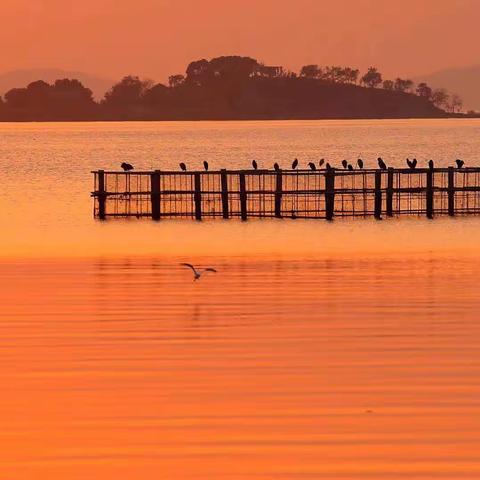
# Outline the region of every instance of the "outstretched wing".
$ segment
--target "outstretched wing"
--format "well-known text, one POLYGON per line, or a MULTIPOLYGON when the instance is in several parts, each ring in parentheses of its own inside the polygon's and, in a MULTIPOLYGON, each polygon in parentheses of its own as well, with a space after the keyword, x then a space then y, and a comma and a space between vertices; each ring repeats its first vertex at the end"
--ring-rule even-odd
POLYGON ((192 265, 188 263, 182 263, 179 265, 185 266, 191 269, 195 274, 197 273, 195 267, 192 265))
POLYGON ((207 268, 203 270, 206 272, 212 272, 217 273, 217 270, 213 268, 207 268))

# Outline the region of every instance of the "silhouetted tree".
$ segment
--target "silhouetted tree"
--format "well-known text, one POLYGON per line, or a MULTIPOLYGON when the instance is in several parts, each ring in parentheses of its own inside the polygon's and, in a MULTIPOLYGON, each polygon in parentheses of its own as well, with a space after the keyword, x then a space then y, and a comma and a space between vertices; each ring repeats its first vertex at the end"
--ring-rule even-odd
POLYGON ((413 80, 397 78, 396 79, 394 83, 394 90, 402 92, 406 92, 411 90, 414 84, 413 80))
POLYGON ((301 68, 300 75, 301 77, 310 78, 317 78, 321 75, 321 70, 318 65, 311 64, 313 65, 306 65, 301 68))
POLYGON ((382 84, 382 88, 385 90, 391 91, 394 90, 394 82, 391 80, 384 80, 382 84))
POLYGON ((144 94, 151 86, 152 82, 148 80, 140 80, 140 78, 136 76, 125 76, 120 82, 115 85, 107 92, 103 101, 103 104, 108 107, 119 108, 127 108, 132 105, 139 104, 144 94))
POLYGON ((441 88, 440 89, 436 89, 432 92, 431 99, 432 103, 439 108, 444 108, 448 106, 449 96, 448 92, 445 89, 441 88))
POLYGON ((185 76, 180 74, 175 75, 169 76, 168 83, 169 81, 169 87, 174 88, 176 88, 183 84, 185 81, 185 76))
POLYGON ((382 76, 378 70, 374 67, 370 67, 368 70, 361 79, 361 83, 370 88, 374 88, 381 84, 382 82, 382 76))
POLYGON ((463 106, 463 101, 461 97, 457 94, 452 94, 450 98, 449 105, 449 109, 452 113, 456 113, 460 112, 463 106))
POLYGON ((416 91, 417 95, 426 98, 430 100, 432 96, 432 89, 424 82, 422 82, 417 85, 416 91))

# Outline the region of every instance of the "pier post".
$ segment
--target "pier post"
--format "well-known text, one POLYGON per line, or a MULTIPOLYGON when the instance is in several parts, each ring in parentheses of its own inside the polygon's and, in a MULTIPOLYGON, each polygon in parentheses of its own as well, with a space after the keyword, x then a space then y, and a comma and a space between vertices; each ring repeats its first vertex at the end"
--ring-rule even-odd
POLYGON ((195 215, 195 219, 199 221, 202 219, 202 211, 201 188, 201 176, 199 172, 195 173, 194 174, 194 193, 195 215))
POLYGON ((160 170, 155 170, 151 175, 151 216, 153 220, 160 220, 160 170))
POLYGON ((98 190, 97 194, 98 202, 98 216, 100 220, 105 220, 106 216, 106 202, 105 179, 105 174, 104 170, 98 170, 98 190))
POLYGON ((393 216, 393 192, 394 174, 394 170, 393 166, 388 168, 387 179, 386 202, 386 214, 389 218, 393 216))
POLYGON ((228 180, 227 173, 226 169, 222 169, 221 172, 221 190, 222 212, 224 220, 229 218, 229 214, 228 191, 228 180))
POLYGON ((275 217, 277 218, 281 218, 282 216, 281 206, 282 204, 282 172, 280 171, 276 173, 276 179, 275 200, 275 217))
POLYGON ((455 178, 454 167, 448 167, 448 213, 451 217, 455 215, 455 178))
POLYGON ((333 220, 334 212, 335 187, 335 168, 325 170, 325 203, 326 219, 330 221, 333 220))
POLYGON ((433 169, 428 169, 426 172, 426 214, 427 218, 432 219, 433 217, 433 169))
POLYGON ((381 170, 375 170, 375 179, 374 202, 374 216, 377 220, 381 220, 382 206, 382 197, 381 184, 382 174, 381 170))
POLYGON ((243 221, 247 220, 247 199, 246 184, 245 173, 239 173, 239 180, 240 198, 240 202, 241 218, 243 221))

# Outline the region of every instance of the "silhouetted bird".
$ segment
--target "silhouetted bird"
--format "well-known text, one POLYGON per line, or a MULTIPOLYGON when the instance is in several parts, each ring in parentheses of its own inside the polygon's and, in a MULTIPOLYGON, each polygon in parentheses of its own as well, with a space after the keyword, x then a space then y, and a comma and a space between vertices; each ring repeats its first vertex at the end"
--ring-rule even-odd
POLYGON ((126 172, 134 169, 134 166, 128 163, 123 162, 121 165, 121 168, 126 172))
POLYGON ((179 165, 182 171, 186 171, 187 169, 186 164, 182 162, 179 165))
POLYGON ((217 273, 217 270, 213 268, 209 268, 199 269, 196 268, 192 265, 188 263, 182 263, 179 265, 187 267, 191 269, 194 275, 194 281, 198 280, 200 279, 202 274, 206 272, 210 272, 217 273))
POLYGON ((209 165, 207 161, 203 161, 203 164, 205 171, 208 171, 209 167, 209 165))
POLYGON ((462 168, 464 165, 464 161, 460 159, 458 159, 456 160, 457 168, 461 169, 459 168, 462 168))
POLYGON ((319 162, 319 167, 322 167, 324 164, 325 163, 325 159, 323 157, 319 162))
POLYGON ((342 165, 345 170, 346 168, 347 170, 348 164, 347 160, 343 159, 345 160, 342 160, 342 165))
POLYGON ((327 162, 326 165, 326 170, 329 171, 333 168, 331 166, 330 163, 327 162))
POLYGON ((316 166, 313 162, 309 162, 308 165, 312 171, 315 171, 316 170, 316 166))
POLYGON ((363 169, 364 165, 364 163, 362 159, 358 159, 357 162, 359 168, 362 169, 363 169))
POLYGON ((279 171, 281 170, 279 164, 275 162, 274 165, 274 167, 275 171, 279 171))
POLYGON ((348 164, 348 169, 349 171, 353 171, 354 169, 352 165, 350 164, 348 164))
POLYGON ((258 169, 258 165, 256 161, 254 159, 252 162, 252 166, 254 170, 257 170, 258 169))
POLYGON ((433 160, 429 160, 428 162, 428 166, 430 170, 433 170, 434 166, 434 164, 433 160))
POLYGON ((417 164, 417 160, 415 159, 414 158, 411 162, 407 157, 406 162, 409 168, 413 170, 415 169, 417 164))
POLYGON ((387 169, 387 166, 381 157, 378 157, 377 161, 380 168, 380 169, 385 170, 387 169))
POLYGON ((293 162, 292 163, 292 169, 296 169, 298 165, 298 159, 295 158, 293 162))

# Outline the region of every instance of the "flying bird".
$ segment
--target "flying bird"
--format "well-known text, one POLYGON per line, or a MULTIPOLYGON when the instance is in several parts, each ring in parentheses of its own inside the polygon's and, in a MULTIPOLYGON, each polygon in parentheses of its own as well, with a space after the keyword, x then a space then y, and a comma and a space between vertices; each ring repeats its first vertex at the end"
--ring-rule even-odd
POLYGON ((181 170, 184 171, 188 170, 187 169, 186 164, 182 162, 179 165, 181 170))
POLYGON ((252 166, 254 170, 257 170, 258 169, 258 165, 256 161, 254 159, 252 162, 252 166))
POLYGON ((458 159, 456 160, 457 168, 461 169, 459 168, 462 168, 464 165, 464 161, 460 159, 458 159))
POLYGON ((293 170, 297 168, 298 164, 298 160, 296 157, 292 163, 292 168, 293 170))
POLYGON ((123 162, 121 165, 121 168, 126 172, 134 169, 134 166, 128 163, 123 162))
POLYGON ((428 162, 428 166, 430 170, 433 170, 434 166, 434 164, 433 160, 429 160, 428 162))
POLYGON ((308 165, 311 170, 314 171, 316 170, 316 166, 313 162, 309 162, 308 165))
POLYGON ((342 165, 345 170, 346 168, 347 170, 348 164, 347 160, 343 159, 345 160, 342 160, 342 165))
POLYGON ((279 164, 275 162, 274 165, 274 167, 275 171, 279 171, 281 170, 279 164))
POLYGON ((188 263, 182 263, 179 265, 184 266, 189 268, 192 270, 194 277, 194 281, 198 280, 200 279, 202 274, 209 272, 217 273, 217 270, 213 268, 208 268, 198 269, 196 268, 192 265, 188 263))
POLYGON ((387 169, 387 166, 381 157, 378 157, 377 161, 380 168, 380 169, 385 170, 387 169))
POLYGON ((203 161, 203 164, 205 171, 208 171, 209 167, 209 165, 207 161, 203 161))
POLYGON ((359 158, 357 161, 358 166, 361 170, 362 168, 363 170, 364 164, 363 160, 359 158))
POLYGON ((323 157, 319 162, 319 167, 322 167, 324 164, 325 163, 325 159, 323 157))

